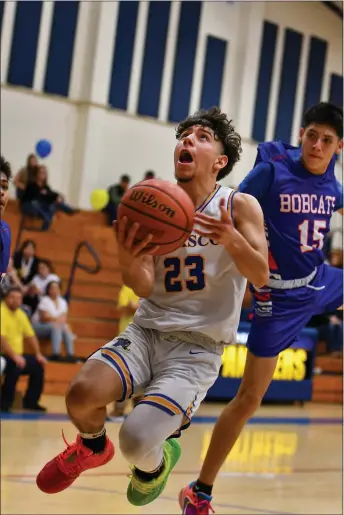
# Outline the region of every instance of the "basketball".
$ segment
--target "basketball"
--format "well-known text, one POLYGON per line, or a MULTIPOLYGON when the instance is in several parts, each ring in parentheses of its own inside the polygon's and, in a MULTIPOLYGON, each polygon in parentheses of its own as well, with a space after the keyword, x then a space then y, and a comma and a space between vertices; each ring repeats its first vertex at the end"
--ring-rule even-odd
POLYGON ((140 227, 136 234, 135 243, 142 241, 149 233, 153 234, 153 239, 150 245, 152 246, 159 245, 159 249, 154 252, 154 255, 165 255, 181 247, 188 238, 191 233, 193 225, 194 209, 194 205, 188 194, 181 188, 178 185, 162 180, 151 179, 137 183, 126 192, 122 199, 118 209, 118 221, 126 215, 130 225, 136 222, 140 224, 140 227))

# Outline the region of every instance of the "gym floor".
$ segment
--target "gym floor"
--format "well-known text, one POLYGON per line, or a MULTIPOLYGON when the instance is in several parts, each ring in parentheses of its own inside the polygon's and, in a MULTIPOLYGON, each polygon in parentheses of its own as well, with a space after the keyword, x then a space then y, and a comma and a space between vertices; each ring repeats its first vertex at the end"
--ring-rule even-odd
MULTIPOLYGON (((246 428, 222 469, 214 490, 213 507, 217 514, 342 514, 342 430, 342 406, 308 404, 303 407, 263 406, 246 428)), ((104 467, 85 473, 66 491, 56 495, 46 495, 39 491, 35 483, 35 476, 42 466, 65 447, 60 432, 64 430, 67 441, 73 441, 76 433, 65 413, 63 397, 44 397, 41 402, 50 410, 45 416, 27 413, 3 414, 1 425, 1 514, 181 514, 177 502, 177 496, 181 487, 197 477, 208 446, 213 426, 223 405, 204 403, 195 417, 193 423, 181 438, 182 456, 171 476, 164 492, 155 502, 144 507, 134 507, 127 502, 126 495, 129 469, 120 452, 116 453, 114 460, 104 467)), ((107 424, 108 435, 116 442, 121 421, 112 421, 107 424)))

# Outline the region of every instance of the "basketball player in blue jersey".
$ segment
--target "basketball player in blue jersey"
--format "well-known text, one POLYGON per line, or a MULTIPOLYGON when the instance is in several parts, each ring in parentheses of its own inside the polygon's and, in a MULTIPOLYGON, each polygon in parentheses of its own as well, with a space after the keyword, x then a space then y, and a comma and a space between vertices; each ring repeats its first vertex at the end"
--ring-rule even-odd
POLYGON ((2 219, 6 206, 8 199, 9 183, 12 176, 11 167, 9 163, 1 155, 0 162, 0 190, 1 194, 0 201, 0 211, 1 215, 0 220, 0 283, 7 270, 8 266, 10 257, 11 237, 11 233, 9 225, 2 219))
POLYGON ((139 244, 134 243, 139 224, 133 224, 128 230, 125 216, 120 220, 117 234, 119 264, 124 282, 141 299, 133 321, 121 334, 91 356, 72 383, 66 397, 67 410, 72 421, 79 431, 76 441, 47 464, 37 476, 37 485, 43 492, 56 493, 69 487, 84 470, 104 465, 114 457, 114 446, 105 433, 106 405, 142 394, 143 398, 124 421, 119 434, 119 446, 133 473, 126 493, 129 503, 139 506, 150 503, 160 495, 172 470, 180 457, 181 449, 176 437, 190 425, 191 419, 209 389, 218 377, 224 345, 235 341, 247 279, 261 287, 268 279, 267 247, 261 208, 255 198, 221 186, 216 182, 228 174, 240 157, 241 141, 227 117, 217 108, 190 116, 178 126, 175 154, 175 174, 178 184, 187 192, 197 208, 196 212, 211 215, 215 227, 210 235, 199 235, 196 227, 185 244, 170 254, 153 258, 148 247, 152 234, 139 244))
MULTIPOLYGON (((279 141, 260 144, 255 167, 239 186, 238 191, 256 196, 263 210, 269 253, 270 278, 264 287, 253 286, 255 312, 247 344, 248 351, 244 375, 237 395, 226 407, 217 421, 199 479, 180 492, 180 502, 185 515, 207 515, 215 478, 246 423, 260 405, 273 376, 279 353, 292 345, 303 327, 313 315, 333 311, 342 306, 343 298, 343 271, 324 264, 323 245, 325 236, 329 230, 332 212, 343 208, 343 187, 335 178, 334 170, 336 157, 343 149, 343 110, 329 103, 321 103, 311 108, 305 113, 303 127, 300 131, 300 148, 296 148, 279 141)), ((211 219, 200 214, 199 222, 203 223, 205 230, 211 230, 211 219)))

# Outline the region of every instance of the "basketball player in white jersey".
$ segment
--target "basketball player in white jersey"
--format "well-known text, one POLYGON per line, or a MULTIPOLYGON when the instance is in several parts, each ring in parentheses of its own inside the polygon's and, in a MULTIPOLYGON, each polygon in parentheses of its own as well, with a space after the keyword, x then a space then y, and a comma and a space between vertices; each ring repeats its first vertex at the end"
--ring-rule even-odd
POLYGON ((46 465, 37 476, 37 485, 43 492, 56 493, 68 488, 83 471, 103 465, 114 457, 114 445, 105 433, 106 405, 115 401, 119 401, 144 393, 143 398, 122 425, 119 436, 119 448, 131 466, 132 474, 127 493, 128 500, 135 505, 145 505, 157 498, 164 488, 170 473, 180 457, 181 450, 177 438, 190 423, 193 415, 218 376, 224 345, 234 343, 247 279, 258 287, 264 285, 268 278, 267 248, 261 208, 253 197, 238 193, 217 183, 229 173, 240 157, 241 141, 227 117, 216 107, 189 117, 178 126, 175 154, 175 174, 178 184, 189 194, 195 205, 195 228, 183 247, 168 255, 155 258, 146 250, 152 234, 138 245, 133 244, 138 224, 134 224, 127 231, 127 219, 120 219, 117 233, 119 262, 124 283, 142 299, 133 321, 125 331, 91 356, 72 383, 66 396, 67 411, 79 433, 75 442, 46 465), (202 226, 209 224, 209 232, 197 225, 197 216, 202 216, 202 226))

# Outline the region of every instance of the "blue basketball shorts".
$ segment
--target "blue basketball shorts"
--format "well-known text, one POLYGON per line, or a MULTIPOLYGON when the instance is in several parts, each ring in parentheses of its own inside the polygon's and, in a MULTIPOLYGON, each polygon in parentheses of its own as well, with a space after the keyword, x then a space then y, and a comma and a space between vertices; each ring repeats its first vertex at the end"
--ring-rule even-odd
POLYGON ((312 316, 334 311, 343 305, 343 270, 323 264, 318 269, 316 276, 308 285, 300 288, 285 290, 281 290, 265 288, 261 292, 254 292, 254 299, 255 311, 247 343, 247 347, 251 353, 259 357, 273 357, 289 347, 295 342, 300 333, 312 316))

